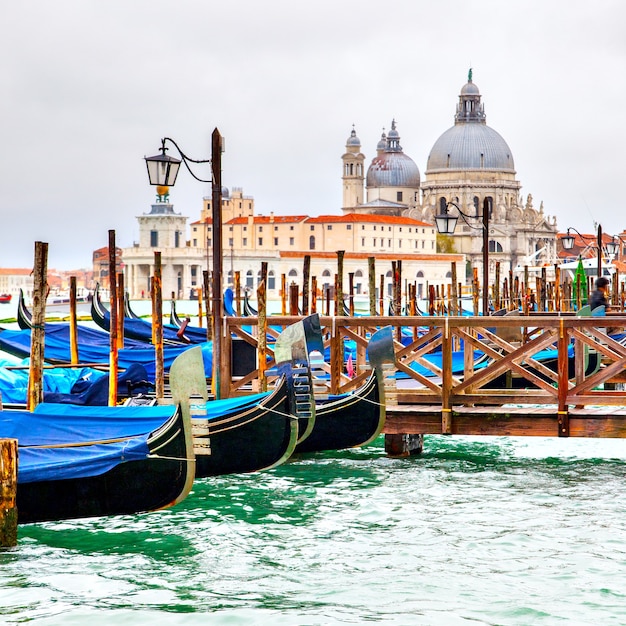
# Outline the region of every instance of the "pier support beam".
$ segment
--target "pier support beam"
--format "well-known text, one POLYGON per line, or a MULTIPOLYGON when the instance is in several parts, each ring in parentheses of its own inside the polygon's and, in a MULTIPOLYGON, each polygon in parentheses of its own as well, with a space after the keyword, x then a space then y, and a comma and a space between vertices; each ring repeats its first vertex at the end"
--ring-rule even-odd
POLYGON ((385 434, 385 451, 388 456, 395 457, 406 457, 421 454, 423 450, 423 435, 419 434, 385 434))

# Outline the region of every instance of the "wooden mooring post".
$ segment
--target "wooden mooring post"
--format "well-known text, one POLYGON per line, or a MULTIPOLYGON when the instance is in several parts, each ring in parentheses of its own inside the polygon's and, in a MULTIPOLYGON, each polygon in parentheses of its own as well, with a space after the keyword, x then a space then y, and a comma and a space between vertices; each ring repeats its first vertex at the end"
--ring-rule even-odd
POLYGON ((47 291, 47 256, 48 244, 44 242, 35 242, 35 249, 33 304, 33 313, 31 337, 30 363, 29 372, 27 407, 30 412, 43 401, 43 371, 45 336, 45 314, 47 291))
POLYGON ((18 447, 17 439, 0 439, 0 547, 13 547, 17 545, 17 532, 18 512, 16 503, 17 485, 18 447))

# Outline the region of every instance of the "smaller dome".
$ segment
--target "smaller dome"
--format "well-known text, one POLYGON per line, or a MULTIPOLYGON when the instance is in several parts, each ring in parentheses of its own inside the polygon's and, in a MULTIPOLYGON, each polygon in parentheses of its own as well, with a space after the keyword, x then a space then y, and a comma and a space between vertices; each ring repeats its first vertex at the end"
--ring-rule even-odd
POLYGON ((222 191, 221 189, 222 197, 222 198, 226 199, 230 197, 230 192, 227 186, 222 186, 222 191))
POLYGON ((383 151, 386 149, 387 143, 387 138, 386 134, 383 129, 380 141, 378 142, 377 147, 376 146, 377 151, 383 151))
POLYGON ((479 88, 470 80, 461 88, 461 96, 468 95, 480 95, 479 88))
POLYGON ((398 187, 419 188, 420 184, 420 175, 418 167, 411 158, 401 152, 385 152, 373 159, 371 164, 368 169, 366 177, 366 188, 387 187, 398 187))
POLYGON ((384 132, 377 148, 377 155, 369 166, 366 176, 366 185, 368 189, 380 187, 399 187, 420 188, 420 175, 418 167, 412 159, 403 153, 400 143, 400 135, 396 128, 396 123, 394 118, 389 133, 385 136, 384 132))
POLYGON ((355 129, 353 128, 351 132, 350 136, 347 140, 346 145, 349 146, 359 146, 360 148, 361 144, 360 139, 357 137, 355 129))

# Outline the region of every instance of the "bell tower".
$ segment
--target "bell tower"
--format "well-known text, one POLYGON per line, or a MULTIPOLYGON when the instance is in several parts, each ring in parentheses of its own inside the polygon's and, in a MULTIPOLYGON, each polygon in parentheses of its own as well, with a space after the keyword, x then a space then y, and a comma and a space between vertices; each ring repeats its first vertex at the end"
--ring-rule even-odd
POLYGON ((364 167, 365 155, 360 152, 361 144, 353 125, 351 133, 346 143, 346 152, 342 155, 343 176, 342 174, 343 192, 343 212, 348 213, 352 212, 353 208, 364 202, 364 167))

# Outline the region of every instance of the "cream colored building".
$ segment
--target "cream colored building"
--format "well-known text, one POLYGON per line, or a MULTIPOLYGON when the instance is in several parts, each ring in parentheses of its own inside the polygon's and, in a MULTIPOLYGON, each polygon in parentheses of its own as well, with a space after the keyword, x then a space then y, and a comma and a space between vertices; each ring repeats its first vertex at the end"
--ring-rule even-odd
POLYGON ((25 295, 31 296, 33 289, 33 273, 32 269, 20 268, 0 268, 0 294, 8 294, 12 296, 12 300, 16 302, 21 289, 25 295))
MULTIPOLYGON (((386 295, 391 293, 391 262, 402 261, 402 278, 416 284, 418 292, 425 295, 428 282, 450 284, 451 262, 464 263, 462 255, 436 255, 436 229, 433 225, 405 216, 350 213, 312 217, 304 215, 254 215, 254 199, 244 195, 240 187, 231 191, 223 190, 222 207, 222 235, 223 243, 222 282, 224 287, 233 285, 234 272, 239 272, 242 286, 254 290, 258 286, 262 262, 268 262, 268 298, 280 298, 283 274, 287 283, 302 284, 304 255, 311 257, 310 275, 316 278, 320 290, 334 285, 334 276, 337 271, 337 251, 344 251, 344 283, 347 289, 349 274, 354 273, 355 293, 366 294, 368 282, 368 257, 376 257, 377 289, 380 275, 384 277, 386 295)), ((134 246, 123 251, 126 287, 132 298, 146 296, 150 289, 150 278, 154 272, 154 253, 157 249, 161 254, 163 295, 167 298, 173 292, 177 298, 189 298, 203 283, 203 271, 212 269, 212 242, 211 199, 205 197, 200 219, 191 223, 191 238, 186 242, 184 235, 188 218, 176 212, 166 195, 158 197, 150 212, 138 217, 140 236, 134 246)))

